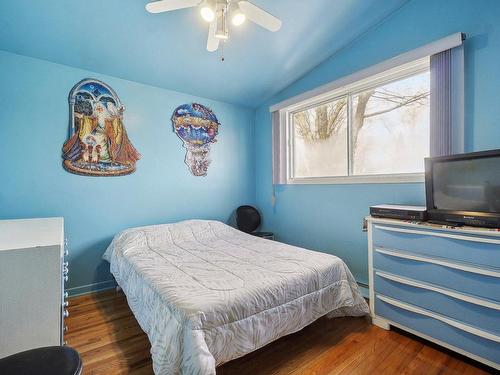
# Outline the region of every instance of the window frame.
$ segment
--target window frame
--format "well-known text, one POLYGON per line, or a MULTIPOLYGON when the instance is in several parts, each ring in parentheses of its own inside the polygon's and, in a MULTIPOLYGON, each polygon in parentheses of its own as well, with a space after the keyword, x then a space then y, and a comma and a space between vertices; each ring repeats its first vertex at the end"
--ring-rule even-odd
POLYGON ((357 81, 317 96, 296 103, 280 110, 280 122, 285 123, 286 149, 286 178, 287 184, 347 184, 370 183, 415 183, 424 182, 425 173, 402 173, 386 174, 352 175, 353 167, 351 137, 351 119, 352 97, 366 90, 377 87, 425 72, 430 70, 430 58, 427 56, 357 81), (293 175, 293 161, 294 135, 292 118, 295 113, 332 101, 345 97, 348 101, 347 124, 347 150, 348 176, 297 177, 293 175))

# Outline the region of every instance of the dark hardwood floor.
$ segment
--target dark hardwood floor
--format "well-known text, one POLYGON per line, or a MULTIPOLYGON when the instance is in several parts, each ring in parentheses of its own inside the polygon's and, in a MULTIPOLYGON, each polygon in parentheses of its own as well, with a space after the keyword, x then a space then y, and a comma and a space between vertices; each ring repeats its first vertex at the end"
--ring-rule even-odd
MULTIPOLYGON (((386 331, 372 325, 367 318, 347 318, 329 319, 323 318, 295 334, 287 336, 257 351, 223 365, 217 369, 217 374, 227 375, 342 374, 489 374, 488 369, 451 352, 429 344, 412 336, 399 331, 386 331)), ((82 296, 70 299, 67 339, 68 344, 78 350, 83 358, 84 374, 152 374, 148 337, 141 330, 130 310, 122 292, 109 291, 100 293, 82 296)))

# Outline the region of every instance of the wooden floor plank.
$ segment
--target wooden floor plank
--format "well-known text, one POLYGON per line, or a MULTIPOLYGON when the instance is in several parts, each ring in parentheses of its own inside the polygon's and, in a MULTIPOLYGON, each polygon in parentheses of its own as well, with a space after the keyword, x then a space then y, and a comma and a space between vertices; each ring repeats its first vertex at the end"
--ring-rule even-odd
POLYGON ((65 339, 73 346, 77 346, 80 352, 84 352, 109 344, 122 341, 134 336, 142 334, 142 330, 133 316, 128 316, 115 320, 110 326, 108 322, 100 324, 82 331, 81 330, 74 332, 69 331, 65 339))
MULTIPOLYGON (((463 357, 398 330, 385 331, 375 326, 371 325, 368 318, 344 318, 330 319, 322 318, 299 332, 282 338, 260 349, 241 358, 229 362, 217 368, 217 375, 293 375, 312 374, 316 375, 395 374, 423 374, 427 375, 442 374, 487 374, 493 372, 487 368, 463 357)), ((71 298, 67 323, 69 330, 66 335, 67 343, 79 351, 82 357, 85 375, 119 375, 123 374, 140 375, 152 374, 149 341, 130 311, 123 293, 114 291, 98 293, 71 298)))

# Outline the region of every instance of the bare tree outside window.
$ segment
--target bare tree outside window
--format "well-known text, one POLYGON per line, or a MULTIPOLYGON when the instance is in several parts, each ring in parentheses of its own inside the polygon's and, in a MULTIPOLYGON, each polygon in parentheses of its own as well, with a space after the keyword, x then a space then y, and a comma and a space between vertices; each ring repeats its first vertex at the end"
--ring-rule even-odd
POLYGON ((413 173, 423 171, 423 158, 429 155, 429 71, 408 77, 358 93, 350 95, 350 104, 347 96, 306 110, 294 113, 292 118, 294 135, 294 177, 305 177, 345 176, 349 174, 348 167, 348 141, 351 146, 350 154, 353 174, 365 175, 372 174, 413 173), (347 139, 348 113, 350 111, 350 140, 347 139))
POLYGON ((342 126, 346 120, 347 108, 347 98, 343 98, 336 101, 331 102, 294 114, 294 124, 297 129, 296 131, 298 136, 302 138, 306 142, 311 142, 325 140, 336 134, 342 126))
POLYGON ((292 119, 294 126, 294 175, 298 177, 316 177, 343 176, 347 175, 348 166, 347 151, 347 96, 343 98, 320 105, 294 114, 292 119))
POLYGON ((429 155, 429 129, 430 115, 429 110, 430 76, 428 71, 423 73, 409 77, 352 96, 353 110, 351 139, 353 150, 352 161, 354 174, 366 175, 371 174, 414 173, 425 171, 423 159, 429 155))

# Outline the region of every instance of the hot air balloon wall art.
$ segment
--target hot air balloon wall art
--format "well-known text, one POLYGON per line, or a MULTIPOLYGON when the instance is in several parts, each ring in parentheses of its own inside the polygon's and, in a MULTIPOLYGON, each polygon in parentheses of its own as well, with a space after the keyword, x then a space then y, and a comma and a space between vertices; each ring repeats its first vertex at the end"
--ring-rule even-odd
POLYGON ((69 125, 69 138, 63 146, 63 165, 66 170, 75 174, 93 176, 117 176, 129 174, 136 170, 136 161, 140 158, 140 154, 134 147, 128 137, 123 121, 123 113, 125 109, 115 91, 108 85, 101 81, 93 79, 84 79, 76 84, 70 92, 69 97, 70 116, 69 125))
POLYGON ((220 124, 215 114, 208 108, 196 102, 191 104, 183 104, 176 108, 171 119, 174 131, 183 142, 183 145, 186 150, 185 163, 190 171, 195 176, 206 176, 210 161, 209 154, 211 144, 217 142, 216 137, 218 133, 220 124))

